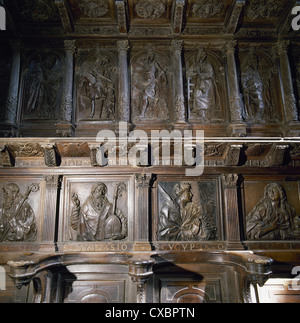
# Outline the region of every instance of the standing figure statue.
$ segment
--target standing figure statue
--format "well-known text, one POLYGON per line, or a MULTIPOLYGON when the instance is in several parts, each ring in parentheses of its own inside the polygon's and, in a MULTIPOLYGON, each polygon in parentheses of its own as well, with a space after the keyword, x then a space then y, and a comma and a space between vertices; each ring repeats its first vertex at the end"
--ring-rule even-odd
MULTIPOLYGON (((139 118, 144 119, 151 108, 154 112, 155 110, 154 114, 158 115, 163 114, 165 109, 166 109, 165 102, 163 102, 162 89, 166 89, 168 85, 168 80, 166 71, 162 67, 159 62, 153 50, 149 49, 146 56, 144 56, 140 62, 140 64, 142 67, 142 71, 140 76, 141 80, 141 84, 137 84, 140 90, 140 96, 141 98, 140 103, 141 105, 140 110, 140 114, 139 118), (162 110, 160 111, 155 111, 157 110, 162 110)), ((153 114, 153 112, 149 113, 153 114)))
POLYGON ((255 54, 254 49, 251 49, 249 54, 247 58, 248 63, 243 69, 241 78, 245 103, 245 119, 246 121, 259 124, 268 121, 276 121, 276 116, 272 116, 271 100, 270 89, 270 84, 271 74, 270 70, 264 70, 263 73, 260 69, 260 64, 259 57, 255 54))
POLYGON ((219 108, 220 98, 216 83, 213 66, 207 61, 207 55, 205 51, 200 47, 195 63, 187 70, 187 76, 189 80, 190 86, 189 104, 191 113, 191 117, 199 119, 204 123, 209 123, 212 116, 214 110, 219 108))

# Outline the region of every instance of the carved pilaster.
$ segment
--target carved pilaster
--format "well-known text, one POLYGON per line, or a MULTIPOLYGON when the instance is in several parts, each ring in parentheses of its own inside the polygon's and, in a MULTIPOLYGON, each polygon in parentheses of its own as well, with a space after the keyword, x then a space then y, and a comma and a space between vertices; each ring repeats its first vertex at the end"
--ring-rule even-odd
POLYGON ((136 244, 136 248, 142 248, 143 250, 148 249, 146 250, 151 250, 149 243, 148 245, 149 239, 149 193, 150 183, 152 178, 152 174, 135 174, 136 199, 136 203, 135 210, 136 216, 135 220, 136 226, 135 240, 136 244), (145 246, 142 245, 145 244, 145 246))
POLYGON ((225 46, 225 50, 227 62, 228 85, 230 102, 230 113, 231 121, 234 126, 232 126, 232 135, 245 135, 245 128, 243 122, 243 107, 242 96, 240 91, 237 70, 236 66, 235 53, 237 42, 235 41, 228 41, 225 46))
POLYGON ((185 4, 185 0, 175 0, 174 3, 172 20, 173 30, 174 33, 177 34, 181 33, 182 29, 183 22, 184 8, 185 4))
POLYGON ((130 122, 130 88, 129 84, 128 63, 128 56, 129 44, 127 40, 123 41, 117 41, 119 56, 119 94, 118 92, 119 98, 119 121, 130 122))
POLYGON ((127 33, 128 29, 127 20, 127 13, 126 2, 123 0, 116 0, 115 2, 117 10, 118 24, 120 34, 121 33, 127 33))
POLYGON ((285 115, 285 119, 286 123, 291 123, 298 122, 298 115, 295 95, 294 93, 292 76, 291 71, 288 55, 288 48, 290 44, 289 41, 284 41, 280 40, 276 46, 280 61, 281 78, 282 86, 282 94, 284 102, 285 115))
POLYGON ((186 112, 184 96, 183 76, 182 71, 182 48, 183 42, 181 41, 173 41, 172 44, 173 59, 174 79, 174 92, 175 90, 174 96, 175 100, 174 104, 175 108, 175 123, 181 123, 186 122, 186 112))
POLYGON ((225 235, 228 242, 228 249, 242 249, 242 246, 240 244, 241 237, 240 230, 239 209, 238 196, 238 188, 240 180, 238 174, 227 174, 222 176, 223 187, 225 204, 225 235))
POLYGON ((65 45, 66 59, 65 68, 64 89, 64 93, 62 101, 61 114, 61 122, 57 126, 57 133, 64 137, 68 137, 73 136, 74 132, 73 117, 73 89, 74 67, 75 40, 65 40, 65 45))
POLYGON ((146 283, 150 278, 153 274, 153 270, 152 269, 155 262, 155 260, 154 259, 150 259, 142 260, 133 259, 130 264, 129 267, 129 275, 130 275, 133 282, 137 284, 137 303, 147 303, 146 283))
POLYGON ((234 4, 233 8, 227 20, 225 29, 227 33, 228 33, 232 34, 236 32, 239 20, 243 9, 246 3, 246 0, 236 0, 234 4))
POLYGON ((57 175, 44 175, 45 187, 45 205, 44 214, 42 243, 47 245, 41 246, 41 248, 46 249, 55 249, 54 243, 55 239, 55 234, 56 218, 58 210, 59 204, 59 197, 58 199, 59 194, 58 193, 61 187, 61 182, 62 178, 57 175))
POLYGON ((58 9, 58 11, 60 15, 63 27, 64 28, 66 32, 70 33, 73 32, 73 24, 69 14, 68 5, 68 3, 64 0, 55 0, 55 3, 58 9))

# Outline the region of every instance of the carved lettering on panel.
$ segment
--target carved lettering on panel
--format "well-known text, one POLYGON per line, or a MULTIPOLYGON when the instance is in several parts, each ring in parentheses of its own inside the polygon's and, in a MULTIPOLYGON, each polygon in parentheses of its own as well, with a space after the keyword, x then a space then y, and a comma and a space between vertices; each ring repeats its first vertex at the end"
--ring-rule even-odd
POLYGON ((246 218, 246 231, 248 240, 294 240, 300 238, 300 217, 295 215, 295 210, 288 200, 284 187, 276 183, 273 183, 266 186, 264 192, 264 197, 255 205, 254 209, 250 212, 246 218))
POLYGON ((216 240, 217 235, 216 220, 216 204, 215 187, 214 183, 204 182, 206 183, 198 183, 170 182, 168 183, 161 183, 158 185, 159 205, 159 213, 157 237, 159 241, 201 241, 216 240))
POLYGON ((84 241, 122 240, 126 238, 128 233, 126 214, 122 210, 125 205, 120 205, 119 200, 122 196, 122 194, 127 192, 126 184, 122 182, 116 185, 113 198, 113 201, 109 201, 107 195, 108 189, 105 183, 99 183, 93 186, 90 194, 85 201, 81 201, 77 193, 73 192, 72 197, 73 206, 70 217, 70 223, 73 234, 71 234, 71 240, 84 241))
POLYGON ((19 186, 13 183, 6 184, 3 189, 3 199, 1 202, 0 227, 0 242, 17 242, 21 241, 26 242, 31 242, 36 240, 37 236, 37 225, 34 212, 28 201, 29 196, 39 190, 39 185, 35 184, 30 185, 24 195, 21 194, 19 186))

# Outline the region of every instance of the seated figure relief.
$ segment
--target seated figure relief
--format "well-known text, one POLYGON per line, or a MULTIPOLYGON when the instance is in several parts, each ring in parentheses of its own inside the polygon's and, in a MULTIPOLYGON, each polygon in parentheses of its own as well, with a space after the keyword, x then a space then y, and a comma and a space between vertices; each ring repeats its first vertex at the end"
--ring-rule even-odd
POLYGON ((116 187, 113 204, 107 199, 107 186, 103 183, 98 183, 92 189, 90 195, 82 205, 76 193, 73 193, 72 200, 73 206, 70 218, 71 227, 77 234, 76 241, 94 241, 117 240, 124 240, 127 236, 127 219, 121 210, 117 207, 118 203, 118 199, 122 196, 122 192, 126 190, 126 183, 119 183, 116 187))
POLYGON ((296 216, 295 211, 288 201, 286 193, 284 189, 281 185, 274 183, 265 186, 264 196, 263 198, 248 215, 246 219, 246 231, 248 240, 294 240, 300 238, 300 233, 299 229, 300 223, 300 218, 296 216))
POLYGON ((0 220, 0 242, 31 242, 36 240, 37 236, 37 226, 34 212, 27 200, 30 194, 39 190, 39 186, 33 183, 28 189, 24 196, 20 192, 19 185, 12 183, 6 185, 3 189, 3 199, 1 207, 0 220))
POLYGON ((173 189, 173 196, 169 195, 164 188, 160 184, 158 187, 161 197, 164 202, 162 207, 159 212, 158 233, 158 240, 165 241, 203 241, 214 240, 216 236, 216 227, 214 221, 210 215, 205 212, 203 207, 193 201, 193 195, 191 185, 190 183, 177 183, 173 189))

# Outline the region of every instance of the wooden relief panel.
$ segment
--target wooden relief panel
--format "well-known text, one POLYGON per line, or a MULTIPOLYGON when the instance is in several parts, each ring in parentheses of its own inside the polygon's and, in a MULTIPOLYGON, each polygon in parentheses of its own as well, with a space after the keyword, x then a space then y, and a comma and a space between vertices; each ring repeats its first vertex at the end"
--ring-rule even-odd
POLYGON ((23 81, 23 93, 22 106, 23 120, 56 120, 60 119, 60 115, 63 92, 64 62, 63 54, 53 51, 43 51, 29 55, 26 60, 23 81))
POLYGON ((241 50, 240 58, 241 64, 241 83, 244 102, 244 117, 245 121, 251 124, 255 124, 276 123, 282 121, 282 114, 278 105, 280 101, 280 96, 278 96, 279 91, 278 76, 277 69, 273 67, 276 66, 269 54, 259 49, 252 48, 249 50, 241 50))
POLYGON ((277 182, 264 183, 258 182, 245 182, 245 227, 246 239, 251 240, 269 241, 272 240, 300 240, 300 221, 299 182, 277 182))
POLYGON ((63 206, 63 214, 60 223, 60 230, 63 241, 88 241, 92 242, 115 241, 127 241, 132 235, 132 228, 131 224, 132 220, 134 200, 134 195, 132 183, 128 177, 109 178, 107 177, 95 177, 84 176, 84 178, 76 178, 66 177, 64 181, 64 196, 62 200, 63 206))
POLYGON ((170 93, 172 92, 170 73, 169 75, 169 61, 165 56, 152 48, 148 48, 145 52, 139 53, 134 56, 131 63, 131 75, 133 116, 133 120, 138 121, 165 121, 169 119, 169 112, 171 101, 170 93))
POLYGON ((0 181, 0 206, 1 210, 0 217, 0 242, 6 243, 25 242, 33 242, 40 241, 41 237, 41 229, 42 221, 41 217, 43 212, 42 195, 41 191, 42 187, 40 181, 36 179, 2 178, 0 181))
POLYGON ((64 298, 64 303, 125 303, 125 281, 111 281, 107 280, 103 281, 100 280, 96 281, 78 281, 66 280, 66 286, 64 292, 65 293, 64 298))
POLYGON ((226 98, 224 90, 225 89, 224 74, 224 70, 220 61, 216 53, 213 53, 202 48, 199 48, 197 52, 193 52, 187 55, 186 60, 186 68, 187 92, 189 112, 189 119, 197 121, 205 124, 210 123, 217 123, 224 122, 224 115, 226 98))
POLYGON ((222 299, 220 282, 217 278, 199 281, 186 278, 176 279, 172 280, 171 278, 161 278, 161 297, 160 301, 163 303, 221 303, 222 299))
POLYGON ((79 52, 76 70, 76 88, 77 120, 98 121, 107 121, 116 119, 116 112, 117 70, 117 62, 114 56, 109 52, 98 48, 90 51, 79 50, 79 52))
POLYGON ((216 182, 212 181, 205 181, 195 182, 159 182, 157 186, 157 218, 155 226, 157 231, 156 240, 159 241, 210 241, 219 239, 218 232, 218 199, 216 182))

